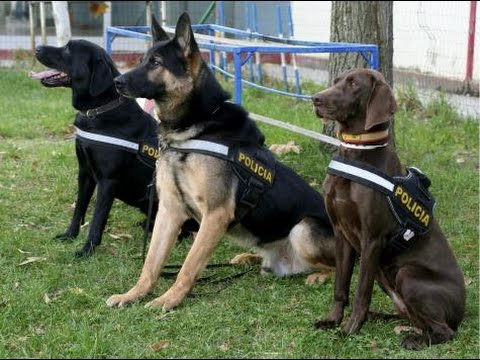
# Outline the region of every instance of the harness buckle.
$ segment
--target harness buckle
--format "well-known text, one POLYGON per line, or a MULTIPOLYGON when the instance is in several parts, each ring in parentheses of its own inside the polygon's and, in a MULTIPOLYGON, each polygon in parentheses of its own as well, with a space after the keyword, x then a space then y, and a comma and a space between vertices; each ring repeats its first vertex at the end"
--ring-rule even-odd
POLYGON ((246 205, 251 208, 254 208, 257 204, 260 197, 264 190, 265 186, 264 184, 253 177, 249 177, 246 188, 240 200, 241 203, 246 205))
POLYGON ((86 114, 86 117, 90 118, 90 119, 95 117, 96 115, 96 109, 91 109, 87 110, 85 114, 86 114))

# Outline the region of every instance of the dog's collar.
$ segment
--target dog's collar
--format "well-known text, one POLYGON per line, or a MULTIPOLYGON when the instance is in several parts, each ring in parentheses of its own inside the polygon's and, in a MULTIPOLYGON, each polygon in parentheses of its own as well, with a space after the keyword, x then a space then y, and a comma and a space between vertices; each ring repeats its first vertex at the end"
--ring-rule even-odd
POLYGON ((379 131, 360 134, 351 134, 343 132, 339 132, 338 136, 341 141, 340 146, 347 148, 354 149, 374 149, 387 146, 389 133, 388 129, 379 131))
POLYGON ((119 106, 124 102, 127 100, 124 96, 120 96, 120 97, 113 101, 99 107, 85 111, 79 111, 79 114, 86 117, 90 118, 90 119, 95 117, 100 114, 104 113, 113 109, 119 106))
MULTIPOLYGON (((223 104, 223 103, 221 104, 216 106, 210 113, 211 117, 212 116, 215 114, 216 114, 223 104)), ((160 121, 161 121, 161 118, 159 113, 155 107, 154 112, 154 114, 157 120, 160 121)), ((232 103, 231 101, 227 100, 223 102, 226 103, 232 103)))

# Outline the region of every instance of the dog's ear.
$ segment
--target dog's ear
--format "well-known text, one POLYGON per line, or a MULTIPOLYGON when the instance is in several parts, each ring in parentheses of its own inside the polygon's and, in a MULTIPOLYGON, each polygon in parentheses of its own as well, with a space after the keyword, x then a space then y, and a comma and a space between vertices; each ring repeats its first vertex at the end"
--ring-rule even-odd
POLYGON ((156 15, 152 14, 151 19, 152 26, 151 27, 153 42, 169 40, 169 36, 168 35, 163 29, 157 21, 155 16, 156 15))
POLYGON ((112 72, 110 68, 104 59, 96 59, 93 67, 93 71, 91 75, 89 92, 92 97, 98 96, 109 88, 114 85, 112 72))
POLYGON ((175 38, 177 42, 182 50, 185 57, 189 57, 194 52, 198 51, 198 47, 194 38, 194 35, 192 30, 189 16, 187 13, 183 13, 180 17, 177 22, 175 34, 175 38))
POLYGON ((367 103, 366 115, 365 130, 368 130, 374 126, 389 121, 392 114, 394 114, 397 108, 396 102, 390 87, 386 82, 374 79, 373 87, 368 104, 367 103))

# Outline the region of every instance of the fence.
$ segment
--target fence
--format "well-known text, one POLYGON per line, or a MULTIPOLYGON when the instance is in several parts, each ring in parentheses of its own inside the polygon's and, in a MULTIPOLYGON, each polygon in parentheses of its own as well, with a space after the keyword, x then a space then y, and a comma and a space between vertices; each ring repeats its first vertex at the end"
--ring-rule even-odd
MULTIPOLYGON (((467 71, 469 28, 471 18, 476 19, 476 12, 471 13, 471 1, 444 2, 439 1, 394 2, 393 18, 394 28, 394 81, 397 85, 411 83, 425 96, 430 96, 432 91, 443 89, 452 93, 451 97, 463 113, 480 116, 478 98, 461 96, 465 89, 465 80, 468 76, 467 71)), ((212 6, 212 1, 152 1, 152 9, 159 19, 163 17, 169 25, 173 24, 180 13, 186 10, 191 14, 193 24, 205 18, 205 22, 216 22, 242 29, 248 29, 270 35, 287 38, 294 34, 296 39, 320 42, 328 42, 330 35, 330 2, 286 1, 233 1, 225 2, 223 18, 219 15, 218 6, 207 14, 208 8, 212 6), (291 17, 286 9, 291 4, 291 17)), ((27 2, 0 2, 0 59, 13 61, 16 50, 30 50, 27 2)), ((262 63, 274 63, 278 65, 264 67, 263 75, 275 76, 284 79, 286 73, 291 83, 295 81, 294 59, 299 65, 297 71, 300 78, 323 82, 329 78, 326 70, 328 55, 321 55, 311 62, 312 54, 285 58, 282 65, 281 57, 260 56, 262 63)), ((73 37, 87 39, 104 46, 105 16, 94 12, 102 2, 88 1, 69 1, 69 9, 73 37)), ((109 6, 110 24, 116 26, 147 26, 145 2, 122 1, 118 2, 106 2, 109 6)), ((479 61, 478 28, 469 36, 477 40, 470 50, 473 55, 470 65, 472 69, 470 82, 472 94, 477 94, 480 77, 479 61)), ((116 42, 115 52, 144 53, 146 45, 131 39, 123 39, 116 42)), ((46 1, 46 42, 55 46, 55 31, 49 7, 46 1)), ((36 42, 41 43, 39 12, 33 21, 36 26, 36 42)), ((248 63, 249 68, 257 67, 258 59, 255 55, 248 63)))

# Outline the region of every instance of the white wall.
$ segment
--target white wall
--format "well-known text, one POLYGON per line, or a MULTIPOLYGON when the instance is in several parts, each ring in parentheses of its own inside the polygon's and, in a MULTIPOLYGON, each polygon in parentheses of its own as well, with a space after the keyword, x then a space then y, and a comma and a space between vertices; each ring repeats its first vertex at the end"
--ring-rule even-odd
MULTIPOLYGON (((393 12, 394 40, 394 55, 393 59, 394 67, 413 69, 426 73, 463 80, 466 72, 467 49, 470 1, 395 1, 393 12)), ((331 1, 291 1, 295 37, 299 39, 322 41, 328 42, 330 38, 330 19, 331 1)), ((474 68, 473 79, 480 80, 479 46, 480 40, 480 24, 477 20, 475 35, 476 44, 474 50, 474 68)))

